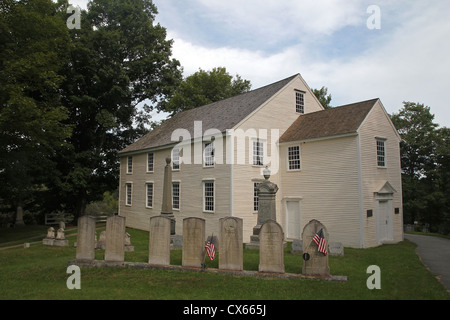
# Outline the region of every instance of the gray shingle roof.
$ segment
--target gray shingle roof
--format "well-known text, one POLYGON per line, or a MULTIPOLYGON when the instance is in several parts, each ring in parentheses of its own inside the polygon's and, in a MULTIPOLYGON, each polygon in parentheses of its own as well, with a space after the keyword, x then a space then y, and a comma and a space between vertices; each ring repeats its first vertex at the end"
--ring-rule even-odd
POLYGON ((281 137, 279 143, 295 141, 301 141, 326 137, 336 136, 356 132, 369 112, 378 100, 377 98, 365 101, 346 105, 302 115, 291 125, 281 137))
POLYGON ((241 121, 264 103, 299 75, 297 74, 288 78, 260 88, 226 99, 200 107, 185 111, 179 113, 167 120, 160 126, 156 128, 118 153, 120 154, 160 147, 175 143, 171 138, 172 132, 177 129, 187 129, 194 138, 194 121, 202 121, 202 131, 214 128, 222 132, 233 128, 241 121))

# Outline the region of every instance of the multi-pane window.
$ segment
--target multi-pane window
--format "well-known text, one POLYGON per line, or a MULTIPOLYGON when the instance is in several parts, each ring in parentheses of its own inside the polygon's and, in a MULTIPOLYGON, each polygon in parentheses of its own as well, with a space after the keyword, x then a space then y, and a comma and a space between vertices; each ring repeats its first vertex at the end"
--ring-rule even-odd
POLYGON ((127 159, 127 173, 132 173, 133 169, 133 158, 132 156, 128 156, 127 159))
POLYGON ((126 186, 126 205, 131 206, 132 204, 132 184, 130 183, 126 183, 125 188, 126 186))
POLYGON ((254 182, 254 186, 253 203, 253 209, 255 212, 258 211, 259 200, 258 193, 258 189, 257 189, 259 184, 261 184, 258 182, 254 182))
POLYGON ((204 181, 203 185, 204 197, 204 211, 211 212, 215 211, 214 210, 214 181, 204 181))
POLYGON ((383 140, 378 139, 376 140, 377 152, 377 163, 378 167, 384 167, 386 166, 386 162, 385 141, 383 140))
POLYGON ((147 172, 153 172, 154 170, 154 153, 148 153, 147 160, 147 172))
POLYGON ((299 113, 304 114, 304 94, 301 92, 296 91, 296 112, 299 113))
POLYGON ((210 167, 214 166, 214 143, 212 142, 208 142, 210 143, 205 143, 204 154, 204 166, 206 167, 210 167))
POLYGON ((293 147, 288 147, 288 166, 289 170, 299 170, 301 169, 300 156, 300 146, 291 146, 293 147))
POLYGON ((153 183, 147 183, 146 185, 146 189, 147 199, 146 206, 152 208, 153 206, 153 193, 154 187, 153 183))
POLYGON ((253 165, 257 165, 258 166, 263 165, 264 143, 258 140, 257 141, 253 141, 253 165))
POLYGON ((172 151, 172 169, 175 170, 179 170, 180 168, 180 150, 178 148, 174 148, 172 151))
POLYGON ((175 209, 179 210, 180 208, 180 183, 178 182, 172 182, 172 205, 173 209, 175 209))

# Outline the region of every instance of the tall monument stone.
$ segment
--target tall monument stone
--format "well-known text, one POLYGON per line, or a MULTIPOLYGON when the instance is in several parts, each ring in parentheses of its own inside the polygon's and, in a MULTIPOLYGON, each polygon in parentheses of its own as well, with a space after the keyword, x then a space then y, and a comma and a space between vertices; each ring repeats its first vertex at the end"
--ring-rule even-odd
POLYGON ((269 181, 270 175, 270 170, 266 167, 263 172, 265 180, 258 185, 256 189, 258 193, 258 212, 257 225, 253 229, 253 234, 250 238, 251 242, 246 244, 246 248, 251 249, 259 249, 259 234, 262 226, 266 221, 271 220, 276 221, 276 194, 278 190, 278 186, 276 184, 269 181))

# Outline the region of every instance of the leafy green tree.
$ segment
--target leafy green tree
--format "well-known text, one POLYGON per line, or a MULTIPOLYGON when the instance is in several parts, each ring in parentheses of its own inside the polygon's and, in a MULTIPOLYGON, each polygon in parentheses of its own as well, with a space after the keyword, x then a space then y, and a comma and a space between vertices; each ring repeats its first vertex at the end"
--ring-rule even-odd
POLYGON ((223 67, 214 68, 210 71, 205 71, 201 69, 197 72, 187 77, 182 81, 171 100, 166 104, 164 111, 171 112, 173 115, 181 111, 191 109, 244 93, 249 91, 251 87, 250 81, 244 80, 237 74, 234 79, 223 67))
MULTIPOLYGON (((62 99, 69 112, 67 123, 74 128, 68 147, 63 147, 56 155, 60 175, 55 176, 51 184, 51 189, 56 205, 60 202, 77 217, 84 214, 86 206, 89 202, 101 199, 104 191, 114 190, 118 184, 118 163, 117 152, 143 134, 150 117, 147 112, 154 108, 164 108, 165 103, 172 95, 182 78, 179 61, 171 58, 172 41, 166 39, 166 29, 154 22, 157 9, 151 0, 129 0, 125 1, 105 0, 94 0, 89 2, 87 11, 81 12, 81 28, 70 30, 71 41, 72 45, 69 58, 64 70, 65 80, 62 86, 62 99), (141 110, 137 109, 137 105, 144 101, 150 101, 141 110)), ((67 5, 67 1, 59 1, 59 6, 67 5)))
POLYGON ((435 116, 430 112, 430 108, 419 103, 405 102, 398 114, 393 114, 391 118, 401 137, 401 157, 403 188, 404 218, 406 223, 417 221, 430 224, 433 230, 446 221, 445 215, 448 210, 448 183, 449 155, 448 138, 449 130, 445 128, 437 129, 438 125, 433 122, 435 116))
POLYGON ((65 144, 71 132, 71 126, 62 122, 68 118, 68 111, 62 104, 60 97, 60 87, 64 77, 60 74, 68 55, 70 39, 66 25, 56 14, 56 5, 50 0, 26 0, 22 1, 2 0, 0 7, 0 146, 1 151, 0 162, 0 187, 1 195, 17 208, 16 222, 21 224, 24 203, 31 193, 42 184, 46 176, 54 171, 55 167, 51 158, 57 148, 65 144))
POLYGON ((332 108, 331 103, 332 98, 331 94, 328 94, 328 88, 323 86, 321 89, 312 89, 312 90, 314 94, 325 109, 327 109, 332 108))

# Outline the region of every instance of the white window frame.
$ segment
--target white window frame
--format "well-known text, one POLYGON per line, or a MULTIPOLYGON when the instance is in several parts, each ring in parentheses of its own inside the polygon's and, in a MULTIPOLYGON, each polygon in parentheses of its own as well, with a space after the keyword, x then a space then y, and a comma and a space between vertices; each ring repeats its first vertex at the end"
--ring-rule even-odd
POLYGON ((287 171, 300 171, 302 166, 301 165, 301 147, 302 146, 298 145, 287 146, 287 171), (295 155, 290 151, 294 148, 298 148, 298 159, 291 158, 291 155, 295 155), (298 169, 296 166, 298 161, 298 169), (292 167, 291 165, 292 163, 292 167))
POLYGON ((179 181, 172 181, 172 206, 173 210, 175 210, 179 211, 181 208, 181 182, 179 181), (174 189, 174 185, 177 184, 178 184, 178 193, 177 197, 178 203, 178 207, 175 206, 175 201, 174 201, 176 197, 175 194, 174 189))
POLYGON ((153 152, 149 152, 148 154, 147 152, 147 173, 153 173, 154 171, 154 166, 155 162, 154 161, 155 157, 153 152), (150 159, 150 154, 151 156, 151 162, 150 159), (149 168, 150 166, 151 164, 151 168, 149 168))
POLYGON ((253 139, 252 142, 252 165, 260 167, 260 166, 264 166, 264 159, 265 141, 260 139, 253 139))
POLYGON ((380 168, 385 168, 387 167, 386 154, 386 140, 388 139, 377 137, 376 140, 376 155, 377 167, 380 168))
POLYGON ((145 204, 146 208, 153 208, 154 204, 154 188, 155 190, 154 182, 152 181, 148 181, 145 183, 146 193, 146 202, 145 204), (151 206, 148 205, 149 199, 148 186, 151 185, 152 187, 151 201, 152 200, 151 206))
POLYGON ((125 205, 128 206, 132 206, 132 199, 133 187, 133 183, 131 182, 126 182, 125 185, 125 205))
POLYGON ((214 141, 209 141, 211 142, 205 142, 203 146, 204 146, 203 151, 203 167, 206 168, 210 168, 215 166, 215 156, 214 151, 215 153, 214 141), (207 150, 210 153, 208 154, 207 155, 207 150), (208 150, 207 148, 213 148, 208 150))
POLYGON ((257 182, 253 181, 253 210, 254 212, 258 212, 259 208, 259 198, 257 190, 258 185, 262 182, 257 182))
POLYGON ((180 171, 180 149, 178 148, 173 148, 172 151, 172 170, 175 171, 180 171))
POLYGON ((133 156, 128 156, 127 159, 127 169, 126 173, 128 174, 132 174, 133 172, 133 156))
MULTIPOLYGON (((203 180, 202 184, 203 186, 203 212, 212 213, 216 212, 215 211, 215 193, 216 195, 215 188, 215 182, 216 181, 207 179, 208 180, 203 180), (207 200, 206 192, 207 184, 213 185, 212 186, 212 210, 209 208, 207 208, 207 200)), ((208 196, 208 198, 211 198, 211 196, 208 196)))
POLYGON ((295 104, 296 109, 296 113, 300 114, 304 114, 305 112, 305 92, 297 90, 295 90, 295 98, 296 106, 295 104))

